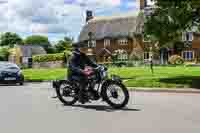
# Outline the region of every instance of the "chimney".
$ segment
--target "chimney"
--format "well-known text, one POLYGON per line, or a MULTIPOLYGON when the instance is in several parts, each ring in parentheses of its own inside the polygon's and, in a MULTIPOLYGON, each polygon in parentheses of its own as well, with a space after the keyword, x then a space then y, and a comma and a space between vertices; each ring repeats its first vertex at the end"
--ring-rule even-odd
POLYGON ((93 19, 93 12, 91 10, 87 10, 86 13, 86 22, 87 22, 92 19, 93 19))
POLYGON ((144 9, 147 5, 147 0, 140 0, 140 10, 144 10, 144 9))

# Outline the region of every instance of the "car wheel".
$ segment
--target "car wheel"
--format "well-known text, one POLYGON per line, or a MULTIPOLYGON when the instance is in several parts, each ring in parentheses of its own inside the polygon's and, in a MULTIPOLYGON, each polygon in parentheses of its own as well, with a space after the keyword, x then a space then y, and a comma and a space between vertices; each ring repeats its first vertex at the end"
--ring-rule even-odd
POLYGON ((20 86, 24 85, 24 82, 20 82, 19 84, 20 86))

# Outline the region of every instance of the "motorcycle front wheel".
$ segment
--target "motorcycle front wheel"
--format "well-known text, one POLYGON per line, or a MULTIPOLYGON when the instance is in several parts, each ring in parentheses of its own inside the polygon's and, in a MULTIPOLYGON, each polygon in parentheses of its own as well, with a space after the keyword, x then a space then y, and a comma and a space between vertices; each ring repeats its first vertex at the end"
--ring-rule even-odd
POLYGON ((59 86, 61 87, 57 87, 56 90, 57 95, 60 101, 65 105, 72 105, 76 103, 78 99, 77 96, 76 92, 76 88, 74 88, 72 84, 70 82, 66 81, 64 82, 59 86))
POLYGON ((126 87, 122 83, 114 81, 110 82, 104 86, 106 88, 104 88, 102 93, 103 95, 104 100, 112 107, 116 109, 120 109, 124 107, 128 104, 129 100, 129 93, 126 87))

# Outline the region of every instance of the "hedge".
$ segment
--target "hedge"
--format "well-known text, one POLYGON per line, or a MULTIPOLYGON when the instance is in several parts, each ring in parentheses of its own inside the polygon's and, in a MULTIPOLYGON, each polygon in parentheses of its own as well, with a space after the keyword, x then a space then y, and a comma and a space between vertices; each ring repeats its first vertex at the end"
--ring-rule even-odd
POLYGON ((66 57, 65 58, 64 53, 59 53, 57 54, 51 54, 41 55, 33 56, 33 62, 43 62, 58 61, 64 61, 66 57))
POLYGON ((1 48, 0 46, 0 61, 8 61, 9 51, 9 49, 7 48, 1 48))

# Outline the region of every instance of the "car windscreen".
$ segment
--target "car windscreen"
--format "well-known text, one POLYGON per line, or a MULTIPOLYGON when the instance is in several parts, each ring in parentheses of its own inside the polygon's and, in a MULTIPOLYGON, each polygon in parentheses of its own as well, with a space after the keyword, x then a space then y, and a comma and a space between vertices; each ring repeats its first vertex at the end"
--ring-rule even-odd
POLYGON ((17 65, 13 64, 0 64, 0 69, 11 69, 18 70, 19 68, 17 65))

